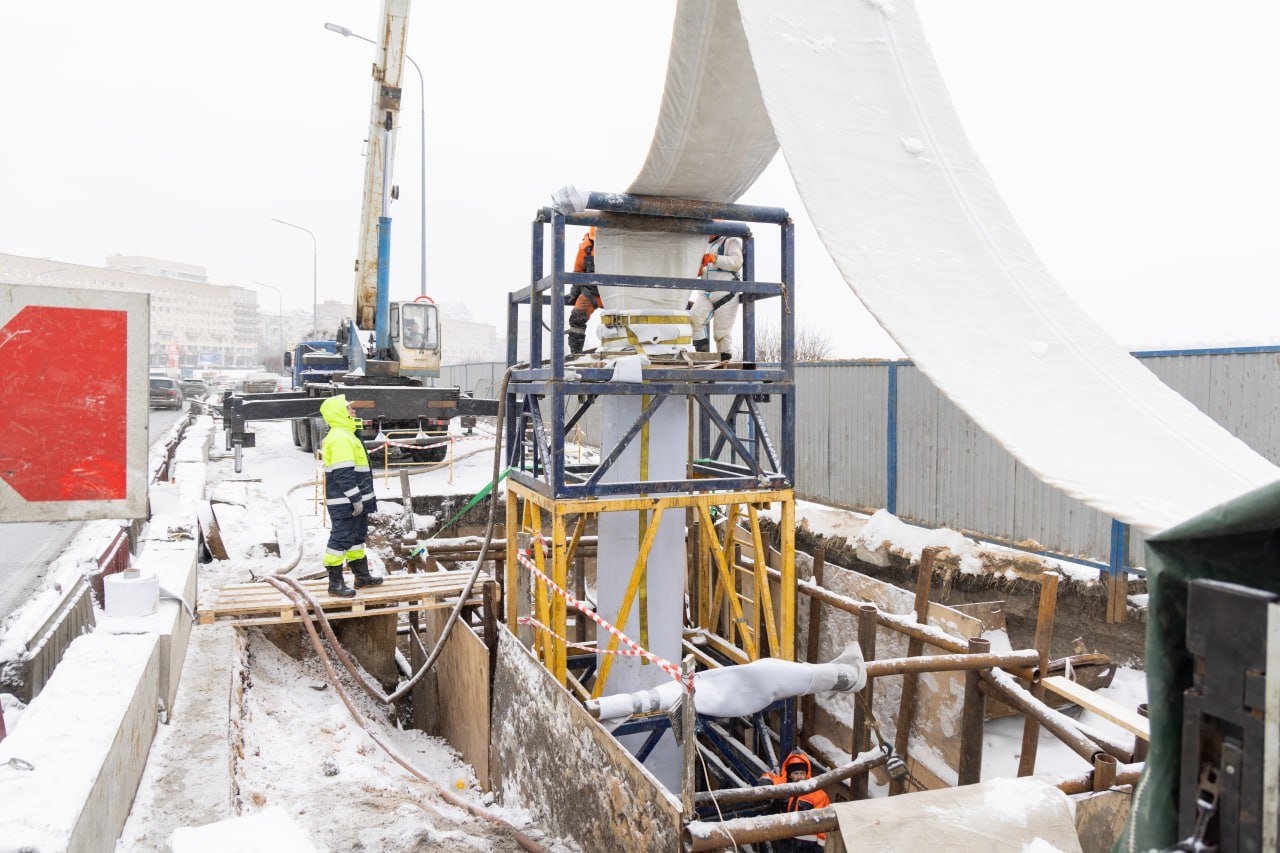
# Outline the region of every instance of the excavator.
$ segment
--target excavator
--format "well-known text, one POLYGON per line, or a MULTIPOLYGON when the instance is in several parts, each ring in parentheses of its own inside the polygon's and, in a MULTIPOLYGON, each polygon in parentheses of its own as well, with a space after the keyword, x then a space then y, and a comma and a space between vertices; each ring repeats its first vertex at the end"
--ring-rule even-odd
POLYGON ((361 440, 377 455, 409 455, 414 461, 431 462, 445 458, 449 423, 455 417, 496 416, 498 401, 476 399, 458 389, 427 386, 426 380, 440 375, 441 337, 438 307, 426 296, 403 302, 390 301, 391 202, 399 195, 392 181, 410 0, 384 0, 372 73, 373 83, 355 274, 354 316, 343 321, 333 341, 306 341, 285 355, 286 366, 295 372, 295 390, 262 394, 225 394, 222 402, 228 449, 234 451, 236 472, 242 468, 242 448, 254 446, 254 435, 246 426, 254 420, 292 419, 294 443, 308 453, 319 446, 327 426, 319 415, 319 404, 330 395, 345 394, 362 419, 361 440))

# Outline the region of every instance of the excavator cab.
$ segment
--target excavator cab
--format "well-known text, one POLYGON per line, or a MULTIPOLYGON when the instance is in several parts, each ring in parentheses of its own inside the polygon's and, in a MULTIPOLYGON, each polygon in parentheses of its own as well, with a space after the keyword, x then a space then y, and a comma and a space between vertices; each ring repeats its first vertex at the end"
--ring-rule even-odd
POLYGON ((416 301, 395 303, 391 307, 391 341, 400 365, 400 374, 420 378, 439 376, 440 358, 440 341, 439 314, 437 305, 420 296, 416 301))

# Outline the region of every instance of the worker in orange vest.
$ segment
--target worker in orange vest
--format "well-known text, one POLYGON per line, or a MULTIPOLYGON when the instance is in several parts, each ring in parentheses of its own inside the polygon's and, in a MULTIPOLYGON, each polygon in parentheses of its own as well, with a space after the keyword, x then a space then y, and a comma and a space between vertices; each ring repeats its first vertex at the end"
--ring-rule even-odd
MULTIPOLYGON (((779 772, 762 774, 761 780, 770 784, 780 784, 800 782, 812 778, 812 765, 808 756, 796 749, 785 758, 779 772)), ((772 842, 774 849, 778 853, 809 853, 822 850, 825 846, 825 833, 817 833, 805 835, 795 838, 772 842)), ((789 797, 785 802, 785 813, 806 811, 825 808, 831 804, 827 794, 820 789, 811 793, 789 797)))
MULTIPOLYGON (((570 356, 579 354, 584 350, 588 320, 596 309, 604 306, 596 285, 575 284, 572 288, 569 297, 569 302, 572 306, 568 329, 566 333, 570 356)), ((574 273, 595 273, 594 255, 596 228, 592 226, 581 241, 575 261, 574 273)))

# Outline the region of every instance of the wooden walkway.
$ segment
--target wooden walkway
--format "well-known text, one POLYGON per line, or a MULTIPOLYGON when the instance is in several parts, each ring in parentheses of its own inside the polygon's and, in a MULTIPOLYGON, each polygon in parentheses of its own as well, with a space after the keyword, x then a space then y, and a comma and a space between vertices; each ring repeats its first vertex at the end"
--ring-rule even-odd
MULTIPOLYGON (((469 572, 458 571, 389 575, 381 586, 359 589, 355 598, 334 597, 327 594, 327 579, 302 581, 320 605, 329 620, 451 608, 465 585, 469 572)), ((289 599, 266 582, 227 584, 215 592, 208 603, 200 603, 197 621, 201 624, 263 625, 301 622, 301 617, 289 599)), ((480 573, 468 604, 481 605, 483 584, 491 578, 487 573, 480 573)))

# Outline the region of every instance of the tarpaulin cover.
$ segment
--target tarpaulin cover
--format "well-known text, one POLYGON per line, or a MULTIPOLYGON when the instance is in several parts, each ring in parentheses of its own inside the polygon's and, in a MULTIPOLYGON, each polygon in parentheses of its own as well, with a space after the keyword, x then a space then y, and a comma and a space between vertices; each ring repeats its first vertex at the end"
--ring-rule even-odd
POLYGON ((1149 597, 1145 656, 1151 740, 1145 772, 1136 789, 1129 823, 1115 850, 1140 851, 1168 848, 1176 841, 1184 691, 1192 686, 1193 659, 1186 648, 1186 619, 1189 581, 1205 577, 1280 594, 1280 484, 1270 484, 1209 511, 1146 541, 1149 597))
MULTIPOLYGON (((819 236, 852 290, 905 352, 949 398, 1038 477, 1080 501, 1151 534, 1279 478, 1280 471, 1161 382, 1106 334, 1049 275, 1016 223, 964 134, 911 3, 900 0, 685 0, 679 3, 662 106, 651 150, 630 192, 733 202, 754 182, 780 146, 819 236)), ((688 238, 671 236, 673 251, 688 253, 688 238)), ((641 272, 622 262, 613 271, 641 272)))
POLYGON ((1082 849, 1077 838, 1072 801, 1051 783, 1035 776, 1018 779, 994 779, 978 784, 918 792, 899 797, 867 799, 834 804, 845 848, 850 852, 944 850, 954 853, 1024 853, 1028 851, 1059 851, 1063 853, 1078 853, 1082 849))

